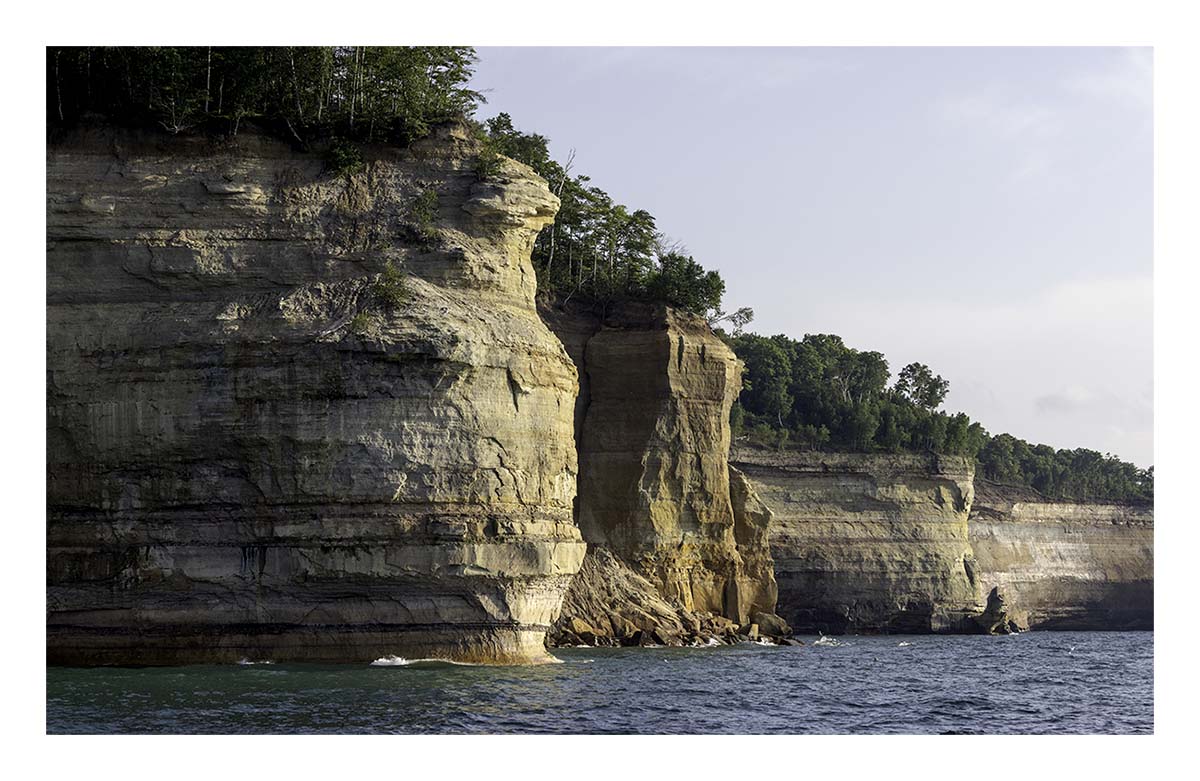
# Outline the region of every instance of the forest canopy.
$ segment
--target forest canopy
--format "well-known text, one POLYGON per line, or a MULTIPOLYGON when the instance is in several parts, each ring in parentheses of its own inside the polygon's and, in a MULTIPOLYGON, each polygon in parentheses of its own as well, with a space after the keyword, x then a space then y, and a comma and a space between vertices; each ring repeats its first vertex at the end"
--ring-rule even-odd
POLYGON ((157 126, 170 133, 206 129, 236 135, 243 120, 251 119, 303 143, 317 137, 337 136, 357 140, 407 143, 426 134, 433 123, 472 114, 482 98, 467 86, 477 57, 471 47, 48 47, 47 52, 47 106, 50 123, 70 123, 91 112, 102 115, 111 122, 157 126))
POLYGON ((783 335, 743 334, 725 337, 746 366, 743 390, 730 415, 735 438, 766 447, 869 452, 930 452, 962 455, 976 459, 979 475, 993 482, 1029 486, 1052 499, 1142 502, 1153 500, 1153 467, 1144 470, 1114 456, 1082 448, 1057 450, 1047 445, 1033 445, 1006 433, 993 436, 963 413, 950 414, 939 409, 948 392, 950 383, 919 362, 904 366, 889 386, 890 369, 882 353, 850 349, 839 336, 818 334, 795 340, 783 335))

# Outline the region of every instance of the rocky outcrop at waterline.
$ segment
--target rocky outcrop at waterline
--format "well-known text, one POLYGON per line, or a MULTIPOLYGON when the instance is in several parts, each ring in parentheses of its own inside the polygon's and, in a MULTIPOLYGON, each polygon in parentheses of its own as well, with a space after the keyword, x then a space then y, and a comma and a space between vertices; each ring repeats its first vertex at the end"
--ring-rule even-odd
POLYGON ((577 465, 572 429, 577 380, 574 364, 536 314, 530 251, 534 237, 554 216, 558 201, 530 168, 504 160, 497 175, 481 182, 473 169, 478 147, 461 126, 447 126, 407 150, 367 148, 363 169, 347 176, 327 173, 319 157, 246 132, 235 143, 156 137, 104 128, 74 132, 49 144, 47 164, 48 659, 65 664, 147 664, 241 660, 367 660, 390 654, 489 662, 545 661, 543 639, 586 549, 572 517, 577 465))
POLYGON ((729 410, 741 387, 742 365, 702 319, 661 305, 626 303, 600 308, 541 299, 541 316, 563 343, 579 370, 581 391, 576 406, 576 433, 580 470, 576 517, 582 534, 593 551, 604 551, 571 587, 557 628, 564 631, 576 619, 610 642, 628 642, 635 631, 667 639, 667 644, 749 631, 756 614, 774 615, 776 588, 766 530, 771 516, 742 476, 729 466, 729 410), (671 606, 673 618, 662 606, 671 606))
POLYGON ((1011 619, 1021 628, 1044 629, 1153 629, 1153 508, 1149 506, 1051 501, 1027 488, 1000 485, 977 479, 975 501, 970 512, 969 539, 978 563, 977 573, 983 588, 997 588, 1007 599, 1011 619))

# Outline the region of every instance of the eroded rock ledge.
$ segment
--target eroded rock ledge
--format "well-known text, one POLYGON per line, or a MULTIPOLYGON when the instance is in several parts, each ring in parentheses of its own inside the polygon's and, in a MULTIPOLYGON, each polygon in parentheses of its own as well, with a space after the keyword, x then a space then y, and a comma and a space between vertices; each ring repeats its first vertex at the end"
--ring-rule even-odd
POLYGON ((1031 629, 1148 629, 1153 627, 1153 508, 1049 501, 1031 489, 996 485, 976 477, 970 460, 951 456, 783 452, 741 447, 731 453, 731 462, 742 471, 773 514, 769 538, 779 587, 778 612, 800 632, 943 632, 1002 633, 1031 629))
POLYGON ((320 157, 244 132, 234 145, 96 129, 57 139, 48 149, 48 659, 59 664, 152 664, 249 659, 363 661, 390 654, 491 662, 546 661, 543 639, 586 549, 572 518, 577 464, 572 434, 575 366, 536 314, 530 248, 536 233, 554 217, 558 202, 532 170, 507 160, 496 178, 480 183, 473 169, 477 146, 461 126, 448 126, 407 150, 367 148, 365 169, 348 177, 326 174, 320 157), (408 296, 397 306, 381 304, 381 275, 389 265, 401 272, 408 296))

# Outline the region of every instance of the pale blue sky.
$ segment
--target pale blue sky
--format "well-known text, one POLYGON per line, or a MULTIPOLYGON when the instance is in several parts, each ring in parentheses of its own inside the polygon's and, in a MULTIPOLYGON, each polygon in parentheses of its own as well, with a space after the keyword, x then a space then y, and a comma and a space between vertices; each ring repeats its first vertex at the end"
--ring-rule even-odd
POLYGON ((481 48, 474 86, 487 92, 481 118, 508 111, 519 128, 548 136, 556 159, 576 148, 576 172, 587 174, 619 202, 654 213, 663 232, 682 241, 701 264, 720 270, 727 283, 726 307, 753 306, 757 316, 750 329, 766 334, 837 333, 853 347, 884 351, 894 372, 913 359, 923 361, 952 382, 946 408, 967 412, 994 433, 1007 431, 1032 441, 1111 452, 1145 466, 1152 463, 1152 55, 1149 49, 1071 48, 725 48, 481 48))

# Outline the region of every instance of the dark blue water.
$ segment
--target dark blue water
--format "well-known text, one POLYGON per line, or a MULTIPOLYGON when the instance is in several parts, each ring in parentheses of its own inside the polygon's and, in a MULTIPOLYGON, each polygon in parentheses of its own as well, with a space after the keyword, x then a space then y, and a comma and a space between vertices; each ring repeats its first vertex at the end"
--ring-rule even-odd
POLYGON ((883 636, 839 638, 841 645, 792 647, 740 646, 693 649, 559 649, 562 664, 531 667, 312 665, 204 666, 158 669, 49 669, 47 730, 51 733, 1071 733, 1147 733, 1153 730, 1153 633, 1034 633, 1004 637, 883 636))

